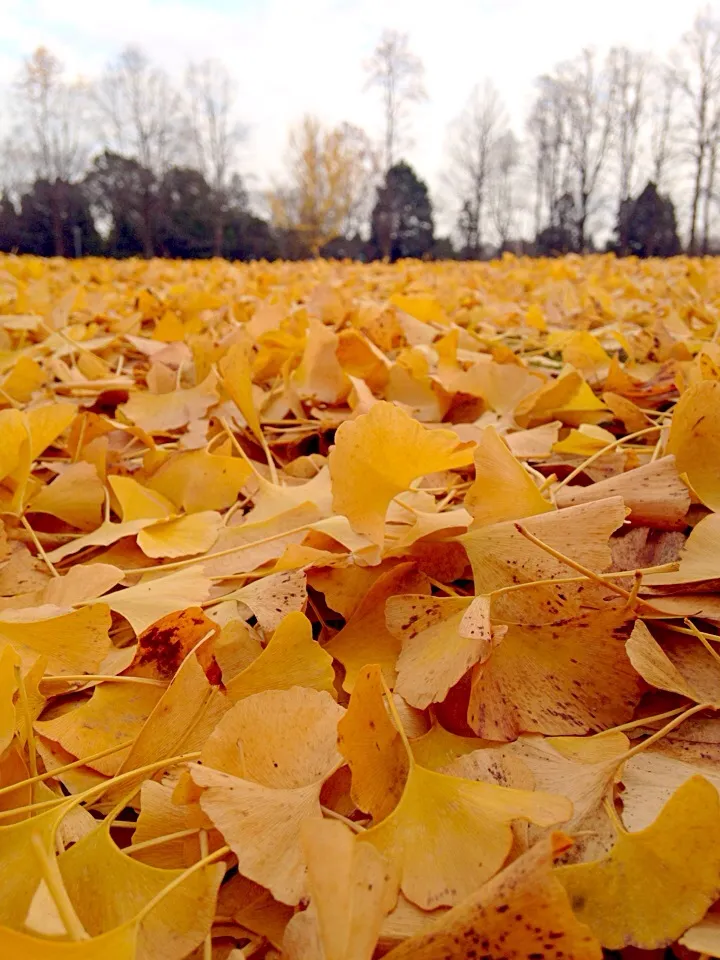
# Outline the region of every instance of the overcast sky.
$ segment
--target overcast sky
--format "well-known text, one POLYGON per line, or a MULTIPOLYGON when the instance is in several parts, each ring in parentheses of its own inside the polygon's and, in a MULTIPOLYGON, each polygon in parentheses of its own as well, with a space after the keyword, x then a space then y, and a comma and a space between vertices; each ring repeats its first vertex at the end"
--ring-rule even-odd
POLYGON ((265 185, 281 168, 288 128, 305 112, 315 113, 330 123, 348 120, 380 138, 383 116, 377 91, 365 91, 363 67, 385 26, 409 33, 412 50, 424 61, 429 100, 414 113, 414 146, 405 153, 436 193, 439 185, 448 123, 458 114, 474 84, 489 76, 502 93, 519 134, 531 99, 535 77, 589 45, 601 50, 617 43, 664 54, 690 25, 696 8, 679 0, 493 0, 0 0, 0 82, 13 76, 21 59, 42 43, 63 60, 71 74, 92 77, 127 43, 140 44, 151 58, 179 77, 187 59, 220 58, 238 79, 240 117, 249 127, 250 135, 241 158, 242 170, 257 175, 256 185, 265 185))

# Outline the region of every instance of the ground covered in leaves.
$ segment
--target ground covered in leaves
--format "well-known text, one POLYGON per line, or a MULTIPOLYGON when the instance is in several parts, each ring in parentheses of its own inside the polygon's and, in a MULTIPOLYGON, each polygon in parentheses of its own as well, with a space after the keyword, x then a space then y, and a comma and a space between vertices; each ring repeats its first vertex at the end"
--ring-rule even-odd
POLYGON ((50 960, 369 959, 598 960, 604 949, 672 950, 680 959, 720 954, 720 636, 720 271, 713 260, 509 259, 489 264, 264 264, 68 261, 4 257, 0 265, 0 940, 6 956, 50 960))

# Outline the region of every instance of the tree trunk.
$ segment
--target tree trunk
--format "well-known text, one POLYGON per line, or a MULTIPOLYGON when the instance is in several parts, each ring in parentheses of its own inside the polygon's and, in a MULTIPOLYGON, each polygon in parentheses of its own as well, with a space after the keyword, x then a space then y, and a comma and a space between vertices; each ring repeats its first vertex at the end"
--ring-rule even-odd
POLYGON ((51 222, 54 251, 54 255, 60 257, 64 256, 64 244, 62 214, 62 198, 63 184, 57 179, 53 185, 51 193, 51 222))
POLYGON ((213 257, 222 257, 223 239, 223 217, 221 211, 216 214, 214 225, 213 246, 213 257))
POLYGON ((702 184, 702 176, 704 168, 704 158, 705 150, 703 144, 699 150, 697 158, 691 213, 689 244, 688 252, 694 255, 697 251, 697 246, 696 241, 699 206, 702 184))
POLYGON ((709 250, 710 234, 710 226, 714 187, 714 181, 716 173, 717 147, 714 143, 710 148, 708 172, 705 189, 703 217, 703 232, 702 251, 705 256, 709 250))

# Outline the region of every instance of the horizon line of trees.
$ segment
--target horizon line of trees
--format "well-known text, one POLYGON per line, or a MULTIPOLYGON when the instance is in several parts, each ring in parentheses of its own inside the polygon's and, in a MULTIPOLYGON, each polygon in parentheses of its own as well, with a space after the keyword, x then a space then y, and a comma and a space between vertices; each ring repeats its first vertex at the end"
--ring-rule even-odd
POLYGON ((681 250, 674 200, 678 202, 688 253, 703 254, 716 250, 713 226, 720 200, 720 23, 706 7, 664 62, 629 48, 612 48, 604 58, 588 49, 539 78, 522 140, 512 129, 500 95, 489 79, 477 85, 449 130, 442 188, 456 221, 451 237, 436 237, 432 204, 426 184, 400 156, 410 144, 412 112, 427 98, 422 61, 411 51, 407 35, 385 30, 366 68, 368 89, 379 90, 384 132, 379 144, 352 123, 329 128, 307 114, 289 134, 284 175, 253 205, 239 167, 239 154, 248 132, 238 120, 238 93, 228 69, 213 59, 189 65, 180 87, 138 48, 127 48, 92 82, 69 79, 55 55, 42 47, 25 60, 10 93, 11 129, 3 144, 0 183, 0 249, 44 255, 88 255, 295 259, 320 255, 368 259, 406 256, 484 258, 505 250, 540 255, 594 251, 597 239, 614 222, 613 235, 603 246, 620 254, 671 256, 681 250))

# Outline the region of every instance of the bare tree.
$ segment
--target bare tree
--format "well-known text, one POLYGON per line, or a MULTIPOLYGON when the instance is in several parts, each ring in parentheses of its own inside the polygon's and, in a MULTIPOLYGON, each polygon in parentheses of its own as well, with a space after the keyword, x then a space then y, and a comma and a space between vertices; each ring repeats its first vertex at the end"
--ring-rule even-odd
POLYGON ((193 163, 202 173, 212 190, 214 206, 214 222, 213 255, 219 256, 222 248, 223 224, 226 211, 230 183, 236 163, 237 150, 245 135, 245 130, 235 117, 236 93, 235 83, 225 67, 216 60, 209 59, 199 63, 190 63, 186 75, 186 109, 192 147, 193 163))
POLYGON ((577 231, 580 250, 585 249, 587 242, 588 219, 597 209, 599 188, 613 142, 613 133, 616 128, 617 102, 617 81, 611 60, 603 68, 599 65, 595 54, 586 48, 576 60, 559 65, 554 78, 564 115, 567 147, 568 177, 577 212, 577 231))
POLYGON ((16 151, 25 156, 25 164, 35 178, 46 180, 49 185, 50 209, 55 254, 61 256, 65 253, 61 212, 64 192, 68 183, 80 176, 87 162, 87 88, 80 82, 66 80, 62 63, 46 48, 40 47, 24 63, 14 88, 14 103, 18 119, 16 151))
POLYGON ((494 152, 493 165, 494 175, 490 181, 491 203, 490 207, 494 225, 498 235, 499 245, 502 249, 512 235, 515 223, 515 217, 517 210, 517 186, 516 179, 520 158, 520 146, 513 132, 509 130, 496 141, 494 152))
POLYGON ((421 60, 410 51, 408 35, 385 29, 370 61, 364 66, 368 75, 367 87, 379 87, 382 93, 384 112, 385 133, 384 138, 384 163, 387 171, 395 162, 398 145, 406 138, 403 131, 411 105, 428 99, 423 83, 424 67, 421 60))
POLYGON ((669 166, 675 161, 677 152, 677 126, 678 84, 674 71, 665 64, 655 65, 653 88, 654 92, 651 115, 650 147, 652 166, 652 178, 659 190, 663 187, 669 166))
POLYGON ((674 56, 674 75, 685 110, 683 121, 685 152, 692 165, 693 180, 689 232, 689 253, 696 253, 698 249, 700 207, 703 194, 707 197, 704 212, 706 224, 703 232, 706 239, 709 231, 710 198, 715 174, 715 144, 720 126, 720 22, 712 17, 709 8, 697 16, 691 30, 682 38, 680 51, 674 56))
POLYGON ((618 205, 630 197, 635 188, 634 175, 639 161, 640 135, 646 116, 646 99, 648 72, 648 57, 643 54, 623 47, 612 49, 609 54, 608 71, 613 78, 617 96, 616 144, 619 176, 619 190, 618 205))
POLYGON ((161 176, 178 158, 181 151, 182 110, 180 97, 164 71, 153 66, 141 49, 128 46, 106 70, 96 86, 95 99, 104 129, 105 144, 112 149, 130 156, 157 176, 161 176))
POLYGON ((550 224, 554 224, 560 197, 568 190, 567 177, 568 157, 567 144, 568 136, 566 128, 567 122, 564 107, 564 96, 562 88, 555 78, 545 75, 538 79, 538 93, 527 124, 528 139, 534 159, 535 203, 534 217, 536 237, 542 228, 545 217, 550 224))
POLYGON ((471 256, 476 257, 481 253, 486 209, 488 204, 490 183, 497 155, 497 144, 507 131, 507 121, 504 107, 496 88, 487 79, 482 86, 475 87, 462 113, 451 127, 449 150, 450 166, 448 181, 455 195, 461 203, 467 252, 471 256))

